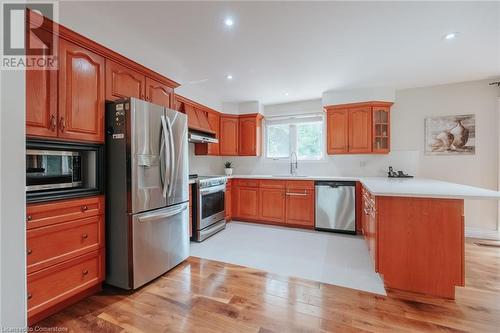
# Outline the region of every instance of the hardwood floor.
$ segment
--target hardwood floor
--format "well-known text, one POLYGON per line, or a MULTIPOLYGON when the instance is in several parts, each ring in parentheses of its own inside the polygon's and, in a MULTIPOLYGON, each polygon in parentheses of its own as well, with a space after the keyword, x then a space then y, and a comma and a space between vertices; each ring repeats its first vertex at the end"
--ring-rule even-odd
POLYGON ((185 262, 160 278, 133 293, 108 288, 99 294, 88 298, 37 324, 42 327, 64 327, 73 332, 312 332, 427 332, 436 331, 459 332, 499 332, 500 322, 500 248, 491 246, 476 246, 473 240, 466 240, 466 287, 457 289, 456 300, 446 300, 388 290, 388 296, 382 296, 346 288, 300 279, 281 276, 249 268, 191 257, 185 262))

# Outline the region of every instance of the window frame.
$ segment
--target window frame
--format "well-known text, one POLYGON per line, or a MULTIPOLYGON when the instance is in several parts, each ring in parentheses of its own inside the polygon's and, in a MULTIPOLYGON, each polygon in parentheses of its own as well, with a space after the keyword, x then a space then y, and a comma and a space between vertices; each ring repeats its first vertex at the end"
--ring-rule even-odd
POLYGON ((326 130, 325 115, 322 113, 315 113, 313 114, 295 115, 291 116, 277 117, 269 117, 265 118, 264 131, 263 130, 264 152, 264 156, 266 160, 273 161, 288 161, 291 156, 281 157, 272 157, 268 156, 268 132, 270 126, 278 124, 289 124, 290 148, 290 154, 294 151, 297 155, 299 161, 304 162, 313 162, 324 161, 326 157, 326 130), (304 123, 320 123, 322 128, 322 133, 320 136, 320 146, 321 155, 319 158, 309 159, 310 158, 302 159, 299 158, 297 152, 297 125, 304 123))

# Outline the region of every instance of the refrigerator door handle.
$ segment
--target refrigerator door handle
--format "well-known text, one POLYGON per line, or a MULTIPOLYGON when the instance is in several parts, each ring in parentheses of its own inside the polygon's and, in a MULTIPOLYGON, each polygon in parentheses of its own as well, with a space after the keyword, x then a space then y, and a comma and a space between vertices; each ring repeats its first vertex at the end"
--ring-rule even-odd
POLYGON ((160 174, 164 176, 162 177, 163 181, 163 185, 162 194, 164 198, 167 196, 167 189, 170 185, 170 184, 166 182, 164 178, 166 173, 167 161, 168 163, 167 159, 166 146, 168 138, 167 137, 168 129, 166 121, 166 117, 162 114, 161 119, 163 138, 163 144, 161 148, 164 151, 165 165, 163 170, 160 170, 160 174))
POLYGON ((164 116, 164 120, 165 118, 168 128, 169 133, 170 157, 170 176, 168 186, 168 197, 171 197, 173 189, 173 186, 175 174, 175 151, 173 133, 172 129, 172 125, 169 118, 164 116))
POLYGON ((186 210, 188 205, 184 204, 180 207, 176 207, 167 211, 166 211, 159 213, 154 213, 146 215, 139 217, 139 222, 144 223, 155 221, 173 216, 178 214, 186 210))

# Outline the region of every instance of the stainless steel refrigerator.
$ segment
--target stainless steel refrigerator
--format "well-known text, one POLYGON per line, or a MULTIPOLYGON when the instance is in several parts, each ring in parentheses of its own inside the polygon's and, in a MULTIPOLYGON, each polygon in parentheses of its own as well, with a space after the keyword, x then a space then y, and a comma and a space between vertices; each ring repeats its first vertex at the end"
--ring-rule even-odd
POLYGON ((125 289, 135 289, 163 274, 189 257, 189 231, 188 156, 188 137, 187 116, 176 111, 138 99, 133 98, 108 104, 106 108, 106 283, 125 289))

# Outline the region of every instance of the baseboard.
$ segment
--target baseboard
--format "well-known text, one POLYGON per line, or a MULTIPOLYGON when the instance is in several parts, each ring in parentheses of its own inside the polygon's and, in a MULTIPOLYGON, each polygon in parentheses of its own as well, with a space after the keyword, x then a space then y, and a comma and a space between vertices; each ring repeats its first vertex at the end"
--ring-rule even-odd
POLYGON ((470 238, 488 239, 491 240, 500 240, 500 232, 496 230, 490 230, 478 229, 466 228, 465 231, 465 237, 470 238))

